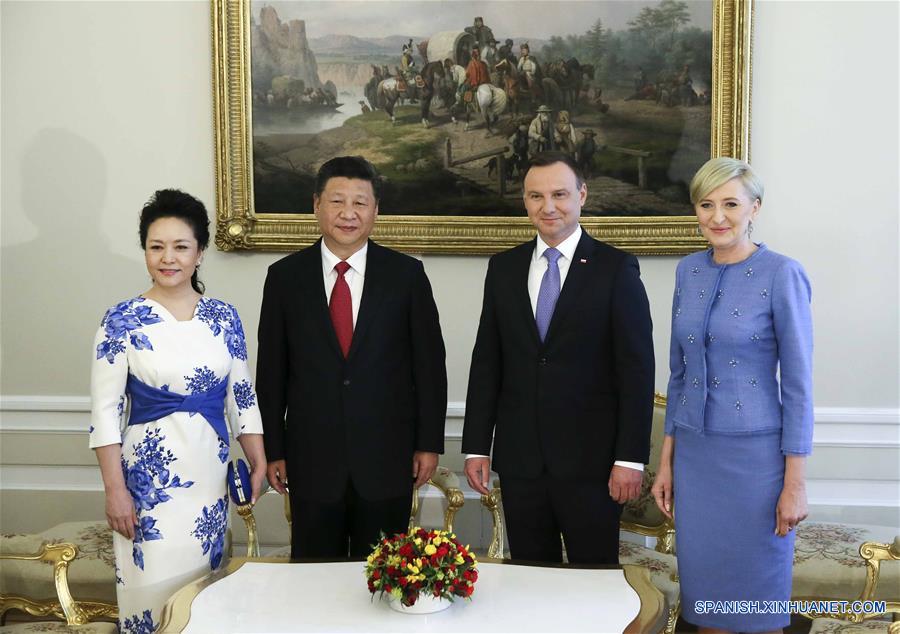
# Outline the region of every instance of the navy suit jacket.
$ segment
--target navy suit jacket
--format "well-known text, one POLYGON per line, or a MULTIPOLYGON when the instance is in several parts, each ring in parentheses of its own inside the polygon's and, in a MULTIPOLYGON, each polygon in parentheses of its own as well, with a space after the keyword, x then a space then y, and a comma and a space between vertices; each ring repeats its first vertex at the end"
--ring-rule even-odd
POLYGON ((577 246, 544 342, 539 338, 527 286, 535 240, 491 257, 485 282, 483 307, 470 370, 462 452, 489 455, 493 439, 493 469, 502 475, 531 478, 546 472, 557 478, 606 480, 615 460, 645 463, 648 459, 654 388, 654 357, 649 306, 636 257, 594 239, 584 232, 577 246))
POLYGON ((379 500, 411 494, 413 453, 417 450, 442 453, 447 399, 445 352, 436 305, 422 262, 369 241, 363 291, 348 358, 342 356, 325 298, 320 242, 280 260, 268 269, 260 318, 257 390, 264 429, 267 460, 285 459, 292 496, 324 502, 337 501, 345 492, 349 477, 364 499, 379 500))

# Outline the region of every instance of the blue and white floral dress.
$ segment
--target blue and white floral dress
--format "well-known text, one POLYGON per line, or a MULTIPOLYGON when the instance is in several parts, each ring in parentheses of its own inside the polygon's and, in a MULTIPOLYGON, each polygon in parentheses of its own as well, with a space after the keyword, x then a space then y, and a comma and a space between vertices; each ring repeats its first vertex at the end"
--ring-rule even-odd
POLYGON ((255 394, 249 374, 244 332, 236 310, 229 304, 206 297, 200 298, 191 321, 177 321, 159 302, 139 297, 119 303, 106 312, 95 339, 92 372, 92 417, 89 442, 92 448, 121 443, 125 481, 134 501, 139 522, 133 542, 115 532, 114 544, 117 566, 117 592, 121 632, 151 632, 159 625, 163 603, 180 587, 218 567, 223 559, 228 506, 226 474, 229 457, 229 435, 224 420, 226 416, 233 435, 263 432, 255 394), (218 432, 212 416, 190 411, 174 411, 155 420, 135 424, 131 403, 138 404, 136 386, 162 396, 186 396, 182 409, 190 410, 194 401, 224 405, 225 416, 219 416, 218 432), (219 400, 209 400, 214 392, 219 400))

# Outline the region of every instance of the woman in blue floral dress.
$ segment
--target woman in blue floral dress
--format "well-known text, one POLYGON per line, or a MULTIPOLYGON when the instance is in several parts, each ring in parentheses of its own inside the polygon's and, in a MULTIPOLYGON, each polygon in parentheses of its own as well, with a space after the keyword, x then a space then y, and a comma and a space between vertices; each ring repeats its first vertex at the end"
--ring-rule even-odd
POLYGON ((261 421, 248 368, 244 332, 236 310, 231 305, 204 296, 196 274, 209 240, 208 218, 203 203, 177 190, 158 190, 142 210, 139 233, 153 287, 142 295, 116 304, 104 315, 94 343, 90 446, 96 450, 106 492, 106 514, 114 533, 120 630, 127 633, 152 632, 159 624, 163 604, 178 588, 218 567, 223 559, 228 506, 226 479, 231 434, 237 437, 251 465, 252 501, 256 499, 266 473, 261 421))

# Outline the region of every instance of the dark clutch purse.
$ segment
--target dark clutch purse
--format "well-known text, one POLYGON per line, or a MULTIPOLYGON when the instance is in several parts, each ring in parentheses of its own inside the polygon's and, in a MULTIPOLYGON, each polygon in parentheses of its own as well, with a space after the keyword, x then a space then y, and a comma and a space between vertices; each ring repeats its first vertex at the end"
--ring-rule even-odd
POLYGON ((249 468, 243 459, 238 459, 229 463, 228 471, 226 477, 228 489, 231 499, 236 506, 244 506, 250 503, 252 491, 249 468))

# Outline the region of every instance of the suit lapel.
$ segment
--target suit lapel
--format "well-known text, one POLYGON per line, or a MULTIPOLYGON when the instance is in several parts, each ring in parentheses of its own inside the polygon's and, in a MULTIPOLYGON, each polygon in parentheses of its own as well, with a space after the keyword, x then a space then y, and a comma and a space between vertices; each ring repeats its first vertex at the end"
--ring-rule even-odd
POLYGON ((338 356, 343 357, 332 322, 325 293, 321 246, 321 238, 308 250, 309 256, 308 260, 301 269, 300 274, 303 281, 302 288, 307 291, 307 301, 311 307, 317 321, 334 352, 338 356))
POLYGON ((525 244, 528 248, 522 248, 517 255, 518 259, 514 266, 514 279, 510 281, 515 297, 515 308, 525 320, 526 326, 536 345, 541 346, 540 336, 538 332, 528 286, 530 267, 536 245, 536 238, 525 244))
POLYGON ((589 265, 593 251, 593 240, 587 233, 583 231, 569 267, 565 282, 561 290, 549 327, 545 343, 550 341, 554 334, 558 330, 568 314, 577 306, 577 301, 586 282, 590 276, 589 265))
POLYGON ((374 318, 382 299, 385 294, 389 275, 385 268, 385 252, 384 248, 370 240, 366 257, 366 269, 363 290, 358 314, 348 355, 348 359, 353 357, 374 318))

